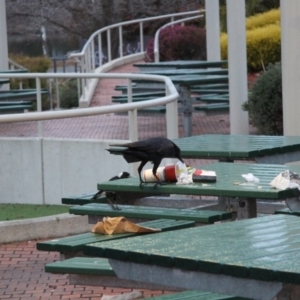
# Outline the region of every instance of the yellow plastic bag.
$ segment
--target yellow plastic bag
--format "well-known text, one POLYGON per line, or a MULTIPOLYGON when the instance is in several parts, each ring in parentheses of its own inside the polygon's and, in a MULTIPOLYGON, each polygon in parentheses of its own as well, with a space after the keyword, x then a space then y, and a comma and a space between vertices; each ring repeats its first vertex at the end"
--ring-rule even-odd
POLYGON ((162 229, 157 229, 146 227, 140 226, 127 220, 125 217, 105 217, 104 216, 103 221, 99 222, 92 228, 92 232, 94 233, 98 233, 102 234, 109 235, 120 233, 143 233, 156 232, 160 232, 161 230, 162 229))

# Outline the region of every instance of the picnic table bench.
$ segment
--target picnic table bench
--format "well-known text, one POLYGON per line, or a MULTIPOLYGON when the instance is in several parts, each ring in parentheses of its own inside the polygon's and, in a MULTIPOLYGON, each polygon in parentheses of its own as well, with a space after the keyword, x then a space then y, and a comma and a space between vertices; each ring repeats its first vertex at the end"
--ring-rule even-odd
POLYGON ((155 62, 151 63, 135 63, 134 66, 139 68, 141 71, 146 70, 150 70, 171 69, 178 69, 183 68, 187 69, 194 68, 219 68, 227 65, 228 60, 215 61, 193 60, 178 60, 176 61, 155 62))
MULTIPOLYGON (((154 185, 149 183, 140 188, 140 183, 138 178, 121 179, 113 182, 109 181, 98 184, 98 190, 112 191, 117 194, 122 192, 124 198, 124 193, 131 192, 149 193, 190 195, 238 198, 237 213, 238 219, 257 217, 257 199, 264 199, 264 201, 283 201, 289 199, 299 199, 299 191, 297 188, 282 190, 272 188, 269 184, 278 174, 288 169, 296 173, 300 174, 300 167, 294 166, 289 167, 281 165, 242 163, 223 163, 219 162, 205 165, 205 170, 211 170, 216 172, 217 176, 217 181, 209 184, 195 183, 191 185, 178 185, 171 183, 166 185, 158 186, 154 189, 154 185), (251 173, 259 179, 259 183, 248 184, 241 175, 251 173)), ((75 208, 69 210, 74 214, 75 208)))
POLYGON ((33 107, 32 103, 28 104, 18 104, 4 105, 0 105, 0 113, 13 113, 24 112, 24 111, 33 109, 33 107))
MULTIPOLYGON (((128 233, 109 235, 98 234, 90 232, 81 234, 39 242, 36 245, 37 250, 44 251, 53 251, 60 252, 63 258, 68 258, 73 257, 77 255, 81 255, 85 245, 95 242, 100 242, 122 238, 122 239, 131 237, 137 235, 136 233, 128 233)), ((155 219, 157 220, 146 221, 139 223, 139 225, 153 228, 157 229, 161 229, 162 231, 175 230, 191 227, 195 226, 195 220, 184 220, 162 219, 155 219)), ((121 216, 118 212, 117 216, 121 216)))
POLYGON ((119 278, 141 281, 147 283, 158 283, 186 289, 207 291, 256 299, 271 300, 284 288, 289 288, 285 285, 292 285, 299 290, 300 280, 299 260, 300 256, 300 219, 294 216, 280 215, 272 215, 257 218, 219 224, 211 226, 204 226, 160 233, 123 240, 89 244, 84 249, 84 253, 91 256, 108 258, 111 266, 119 278))
POLYGON ((98 191, 94 191, 96 192, 80 194, 67 197, 63 197, 61 200, 62 204, 67 205, 82 205, 90 203, 107 203, 107 199, 105 195, 102 195, 96 198, 97 199, 92 199, 93 197, 98 191))
MULTIPOLYGON (((188 208, 153 207, 149 206, 120 205, 117 206, 122 210, 114 210, 111 206, 107 204, 92 203, 86 205, 70 207, 69 212, 76 215, 89 215, 89 223, 94 223, 108 215, 112 217, 121 215, 127 218, 136 220, 149 219, 160 219, 160 218, 176 220, 194 221, 197 223, 206 224, 210 224, 221 221, 230 220, 232 217, 232 213, 227 211, 207 210, 200 210, 188 208)), ((129 184, 128 182, 124 184, 129 184)))
POLYGON ((220 69, 222 68, 214 69, 189 69, 181 68, 179 69, 171 69, 151 70, 144 70, 139 73, 144 74, 149 74, 154 75, 152 74, 159 75, 169 76, 180 75, 195 75, 193 74, 200 75, 228 75, 228 69, 220 69))
MULTIPOLYGON (((35 100, 37 96, 36 91, 37 90, 31 89, 20 89, 18 90, 8 90, 0 92, 0 100, 4 101, 17 100, 35 100)), ((48 92, 47 89, 42 89, 41 91, 41 95, 45 95, 49 93, 48 92)))

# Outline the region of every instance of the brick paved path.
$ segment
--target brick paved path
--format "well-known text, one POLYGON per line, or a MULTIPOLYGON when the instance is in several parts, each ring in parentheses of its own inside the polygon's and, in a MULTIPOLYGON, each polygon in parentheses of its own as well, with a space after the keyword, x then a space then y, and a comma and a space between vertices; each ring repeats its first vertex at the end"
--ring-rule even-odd
MULTIPOLYGON (((44 264, 59 260, 59 253, 36 251, 36 241, 25 241, 23 242, 0 245, 0 299, 3 300, 7 299, 12 300, 55 300, 59 299, 70 300, 82 299, 89 300, 100 300, 103 295, 118 295, 122 293, 127 293, 133 290, 127 289, 103 287, 72 285, 68 285, 68 275, 57 275, 44 272, 44 264)), ((145 298, 155 295, 159 295, 163 293, 162 291, 155 291, 139 290, 143 292, 145 298)))

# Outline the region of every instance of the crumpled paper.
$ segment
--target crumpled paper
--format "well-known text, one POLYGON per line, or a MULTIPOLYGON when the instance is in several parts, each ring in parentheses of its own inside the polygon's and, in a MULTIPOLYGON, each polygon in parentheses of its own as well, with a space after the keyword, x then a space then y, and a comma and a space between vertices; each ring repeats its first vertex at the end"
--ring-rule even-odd
POLYGON ((193 180, 192 178, 193 174, 188 172, 187 168, 185 164, 179 161, 179 162, 176 163, 176 176, 177 180, 176 184, 179 185, 184 185, 193 184, 193 180))
POLYGON ((121 233, 139 233, 160 232, 161 230, 162 229, 157 229, 146 227, 141 226, 131 222, 124 217, 120 216, 121 217, 104 217, 102 221, 97 223, 92 229, 91 231, 94 233, 109 235, 121 233))
POLYGON ((300 191, 300 184, 299 186, 300 180, 300 179, 299 175, 288 170, 285 171, 280 173, 270 182, 270 185, 275 188, 280 190, 284 190, 288 188, 293 188, 297 187, 300 191))
POLYGON ((257 183, 259 182, 259 178, 255 177, 252 173, 247 173, 249 174, 244 174, 241 176, 247 180, 247 182, 257 183))

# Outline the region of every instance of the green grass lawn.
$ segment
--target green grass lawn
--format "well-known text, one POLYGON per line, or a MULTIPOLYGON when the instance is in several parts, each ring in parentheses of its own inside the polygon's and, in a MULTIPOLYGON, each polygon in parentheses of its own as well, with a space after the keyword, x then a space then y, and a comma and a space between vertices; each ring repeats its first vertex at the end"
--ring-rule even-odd
POLYGON ((59 205, 41 205, 21 204, 0 204, 0 221, 13 220, 18 220, 32 218, 47 216, 64 213, 67 213, 69 210, 69 206, 59 205))

